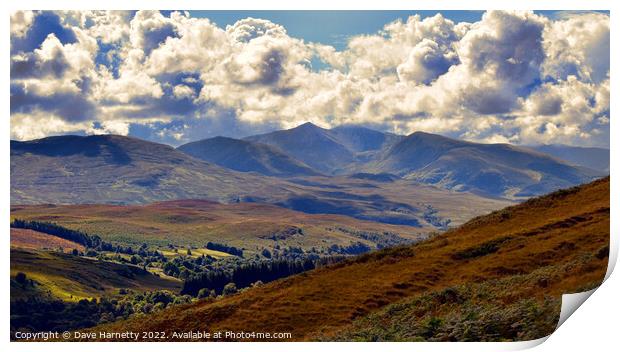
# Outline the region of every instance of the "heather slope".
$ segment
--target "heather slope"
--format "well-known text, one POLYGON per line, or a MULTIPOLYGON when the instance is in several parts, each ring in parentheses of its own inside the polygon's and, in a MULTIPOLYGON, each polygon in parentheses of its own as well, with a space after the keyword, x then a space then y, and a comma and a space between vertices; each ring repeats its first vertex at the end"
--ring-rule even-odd
MULTIPOLYGON (((526 324, 538 326, 533 332, 526 325, 512 324, 509 330, 499 328, 478 337, 487 340, 517 340, 548 334, 559 311, 558 300, 561 294, 594 287, 602 281, 606 270, 609 239, 609 177, 586 185, 560 191, 473 219, 460 227, 413 246, 388 249, 365 255, 356 259, 282 280, 215 301, 206 301, 174 308, 152 315, 147 319, 133 319, 96 328, 106 330, 122 330, 185 331, 203 329, 241 331, 270 331, 291 332, 294 340, 355 338, 365 340, 381 335, 382 323, 388 329, 395 324, 383 310, 393 304, 405 304, 401 318, 416 322, 431 318, 435 314, 440 315, 452 309, 465 309, 464 301, 488 308, 483 313, 501 314, 518 311, 527 300, 533 300, 531 305, 555 314, 551 321, 542 321, 543 315, 532 314, 526 324), (454 287, 457 295, 464 295, 462 286, 488 284, 491 295, 464 296, 460 299, 439 299, 428 304, 439 293, 454 287), (415 299, 423 300, 428 309, 417 312, 407 310, 415 299), (366 333, 368 329, 379 329, 376 335, 366 333)), ((425 334, 397 335, 397 339, 439 339, 453 331, 459 337, 457 328, 434 323, 425 324, 425 334)), ((448 318, 475 322, 476 315, 448 318)))

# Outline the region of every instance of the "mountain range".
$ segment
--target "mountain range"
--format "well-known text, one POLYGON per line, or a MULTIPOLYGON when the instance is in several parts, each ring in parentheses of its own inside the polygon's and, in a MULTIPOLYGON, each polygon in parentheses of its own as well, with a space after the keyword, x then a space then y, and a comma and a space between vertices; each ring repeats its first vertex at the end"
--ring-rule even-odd
POLYGON ((181 199, 203 199, 225 203, 248 202, 266 203, 312 214, 336 214, 385 223, 444 228, 448 224, 455 225, 472 216, 504 206, 509 202, 583 183, 607 174, 568 162, 532 149, 505 144, 479 144, 421 132, 405 136, 380 132, 357 126, 342 126, 327 130, 307 122, 295 128, 239 139, 217 137, 186 144, 176 148, 134 138, 112 135, 76 136, 58 136, 29 141, 11 141, 11 204, 75 204, 96 203, 119 204, 143 204, 157 201, 181 199))
POLYGON ((544 148, 534 149, 506 144, 484 144, 468 142, 417 131, 406 137, 355 126, 343 126, 330 129, 324 129, 308 122, 295 128, 247 137, 242 140, 218 137, 182 145, 179 149, 201 159, 241 171, 253 171, 267 175, 315 175, 316 171, 329 175, 381 175, 382 179, 399 177, 458 191, 471 191, 490 196, 519 199, 586 182, 607 173, 608 167, 604 163, 604 149, 586 149, 546 146, 551 153, 543 153, 544 148), (579 159, 563 160, 562 156, 574 155, 573 150, 581 151, 579 159), (588 153, 596 154, 590 163, 586 162, 588 153), (583 164, 597 168, 588 168, 583 164), (287 153, 290 157, 285 159, 287 153))

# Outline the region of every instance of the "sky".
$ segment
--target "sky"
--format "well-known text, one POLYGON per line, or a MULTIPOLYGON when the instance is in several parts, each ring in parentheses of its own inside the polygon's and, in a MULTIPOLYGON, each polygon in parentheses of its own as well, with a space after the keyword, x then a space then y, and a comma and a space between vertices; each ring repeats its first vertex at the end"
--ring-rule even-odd
POLYGON ((239 137, 296 126, 309 121, 326 128, 347 124, 360 125, 400 134, 424 131, 477 142, 525 144, 562 144, 609 147, 609 14, 604 12, 404 11, 22 11, 11 14, 11 139, 27 140, 62 134, 122 134, 175 145, 219 135, 239 137))

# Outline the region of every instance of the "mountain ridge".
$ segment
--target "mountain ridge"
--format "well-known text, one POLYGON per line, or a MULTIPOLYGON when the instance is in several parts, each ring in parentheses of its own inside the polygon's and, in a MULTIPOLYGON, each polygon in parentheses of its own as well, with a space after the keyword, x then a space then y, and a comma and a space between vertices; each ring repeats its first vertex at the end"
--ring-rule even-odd
POLYGON ((374 180, 342 177, 310 176, 287 178, 270 177, 250 172, 239 172, 200 160, 168 146, 132 138, 117 136, 71 136, 45 139, 28 142, 12 142, 11 147, 11 204, 89 204, 98 203, 123 205, 151 203, 157 201, 199 198, 224 203, 250 202, 272 204, 311 214, 337 214, 384 223, 424 227, 444 228, 448 224, 457 224, 481 211, 495 209, 506 204, 504 200, 491 199, 462 192, 457 200, 446 201, 452 196, 452 192, 401 180, 386 183, 374 180), (464 204, 477 204, 469 208, 464 204))
POLYGON ((257 172, 265 175, 272 176, 286 177, 303 175, 312 176, 320 174, 302 162, 275 148, 270 145, 220 136, 216 137, 210 138, 188 143, 177 147, 178 150, 202 160, 209 162, 234 170, 244 172, 257 172))

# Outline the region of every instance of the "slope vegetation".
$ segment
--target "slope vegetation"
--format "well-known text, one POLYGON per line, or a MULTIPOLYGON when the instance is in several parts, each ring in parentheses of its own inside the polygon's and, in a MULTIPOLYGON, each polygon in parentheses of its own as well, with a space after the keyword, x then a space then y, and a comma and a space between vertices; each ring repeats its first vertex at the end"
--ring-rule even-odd
POLYGON ((426 237, 429 229, 375 223, 338 215, 307 214, 271 205, 251 203, 222 204, 203 200, 180 200, 154 203, 146 205, 54 205, 14 206, 10 212, 14 218, 52 222, 71 229, 99 235, 105 240, 126 245, 139 246, 143 243, 164 248, 168 245, 203 247, 208 241, 223 243, 258 253, 265 248, 272 249, 276 246, 324 249, 333 245, 346 246, 360 242, 375 248, 379 245, 383 246, 411 242, 426 237))
MULTIPOLYGON (((17 248, 11 248, 11 277, 23 272, 30 279, 35 281, 37 290, 55 298, 71 301, 101 297, 105 295, 117 294, 119 288, 130 289, 137 291, 149 291, 159 289, 166 289, 179 292, 182 282, 169 278, 158 277, 136 266, 120 264, 55 252, 17 248)), ((11 287, 11 299, 23 298, 27 292, 17 287, 11 287)))
POLYGON ((454 339, 515 340, 539 337, 551 333, 559 315, 560 294, 592 288, 600 284, 606 271, 610 229, 609 192, 610 183, 608 178, 582 186, 560 191, 476 218, 458 228, 412 246, 392 248, 365 255, 349 261, 282 280, 215 301, 206 301, 174 308, 152 315, 147 319, 133 319, 96 328, 107 331, 139 330, 166 331, 212 330, 290 332, 293 340, 321 339, 326 340, 350 339, 447 340, 454 339), (530 312, 521 317, 518 312, 530 312), (463 332, 471 325, 470 333, 463 332))

